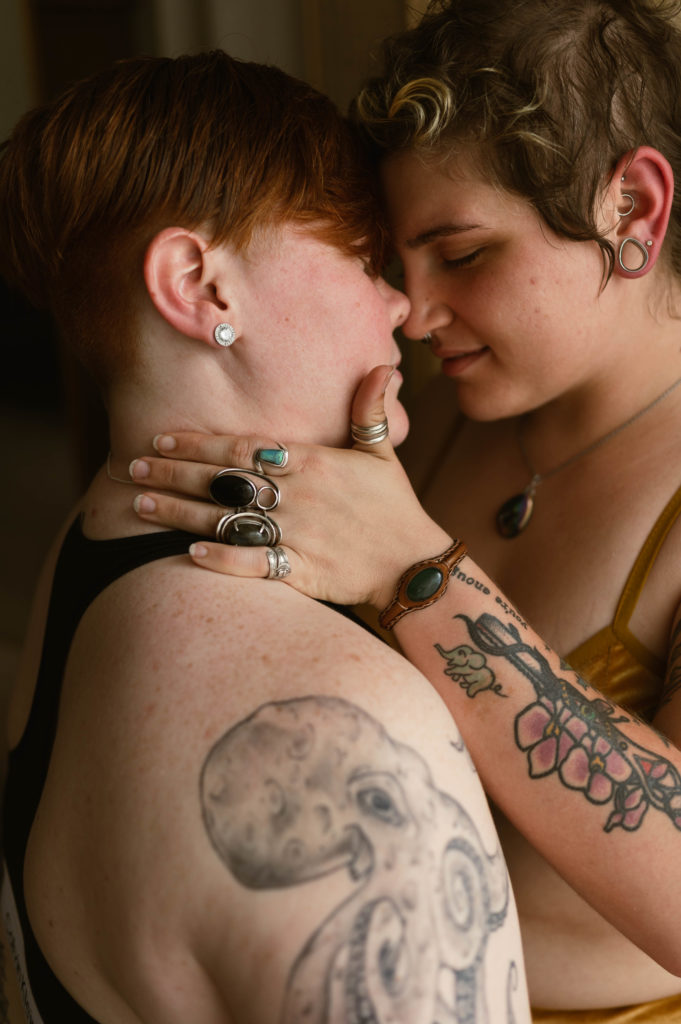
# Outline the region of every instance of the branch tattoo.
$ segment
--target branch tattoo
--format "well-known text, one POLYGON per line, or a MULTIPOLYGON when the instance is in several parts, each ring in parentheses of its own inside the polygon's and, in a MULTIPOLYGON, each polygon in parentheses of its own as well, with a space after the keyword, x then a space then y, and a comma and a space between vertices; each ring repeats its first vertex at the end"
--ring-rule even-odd
MULTIPOLYGON (((445 672, 473 698, 486 689, 504 697, 487 660, 489 656, 502 658, 510 663, 529 680, 535 691, 536 699, 515 717, 515 739, 519 748, 527 754, 530 777, 537 779, 556 772, 565 786, 582 792, 591 803, 613 805, 605 826, 606 833, 617 827, 630 831, 638 830, 650 806, 666 815, 675 827, 681 830, 681 776, 673 764, 627 737, 618 726, 632 719, 625 714, 618 715, 615 707, 604 698, 588 699, 578 686, 555 674, 546 658, 536 648, 524 642, 517 628, 486 613, 474 621, 464 615, 456 616, 465 622, 473 647, 463 644, 448 651, 436 643, 435 648, 448 663, 445 672), (476 672, 476 681, 471 682, 470 667, 476 672)), ((561 668, 567 673, 570 667, 562 661, 561 668)))
MULTIPOLYGON (((340 1022, 344 1024, 488 1024, 483 976, 487 939, 506 919, 509 896, 507 871, 500 850, 489 856, 470 817, 455 799, 435 787, 427 765, 413 749, 393 740, 377 721, 353 704, 336 698, 308 697, 263 705, 220 738, 209 753, 202 769, 200 790, 204 824, 214 849, 239 883, 256 890, 295 886, 342 871, 349 882, 347 896, 313 933, 297 957, 289 975, 281 1021, 285 1024, 340 1022)), ((508 1023, 514 1020, 509 996, 517 968, 509 964, 508 1023)))

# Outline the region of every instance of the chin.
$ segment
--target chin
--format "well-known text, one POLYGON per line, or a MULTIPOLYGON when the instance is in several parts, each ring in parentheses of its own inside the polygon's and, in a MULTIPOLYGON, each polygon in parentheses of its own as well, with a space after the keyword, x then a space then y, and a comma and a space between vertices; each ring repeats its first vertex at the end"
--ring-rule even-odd
POLYGON ((521 407, 509 397, 502 395, 493 395, 480 390, 475 390, 457 386, 456 388, 458 409, 464 416, 473 421, 480 422, 489 422, 514 417, 528 410, 524 406, 521 407))

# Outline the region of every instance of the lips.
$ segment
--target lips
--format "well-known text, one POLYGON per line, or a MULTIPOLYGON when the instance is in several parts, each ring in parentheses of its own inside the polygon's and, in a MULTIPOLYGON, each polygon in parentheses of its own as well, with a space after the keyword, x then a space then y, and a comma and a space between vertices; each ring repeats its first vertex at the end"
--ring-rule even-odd
POLYGON ((445 374, 449 376, 458 376, 476 364, 488 354, 489 349, 486 345, 485 347, 468 352, 464 352, 453 354, 439 353, 435 353, 442 361, 442 369, 445 374))

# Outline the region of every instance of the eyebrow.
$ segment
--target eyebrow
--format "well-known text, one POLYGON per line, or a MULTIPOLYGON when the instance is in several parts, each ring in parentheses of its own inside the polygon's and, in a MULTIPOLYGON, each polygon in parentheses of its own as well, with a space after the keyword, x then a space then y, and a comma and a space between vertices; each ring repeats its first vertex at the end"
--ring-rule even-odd
POLYGON ((473 223, 469 224, 458 224, 446 223, 435 227, 421 233, 413 238, 406 240, 405 244, 408 249, 415 249, 427 244, 436 239, 473 230, 481 227, 482 225, 473 223))

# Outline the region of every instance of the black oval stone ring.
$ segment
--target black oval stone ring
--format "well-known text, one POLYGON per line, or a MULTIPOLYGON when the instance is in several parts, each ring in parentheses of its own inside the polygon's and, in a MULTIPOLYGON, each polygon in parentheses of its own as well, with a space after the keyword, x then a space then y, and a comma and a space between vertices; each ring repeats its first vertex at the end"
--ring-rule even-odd
POLYGON ((209 489, 210 497, 217 505, 239 509, 256 508, 263 512, 273 511, 278 505, 280 500, 280 492, 276 483, 264 474, 253 470, 245 470, 234 468, 225 468, 217 473, 210 482, 209 489), (254 477, 265 482, 257 485, 250 477, 254 477))

